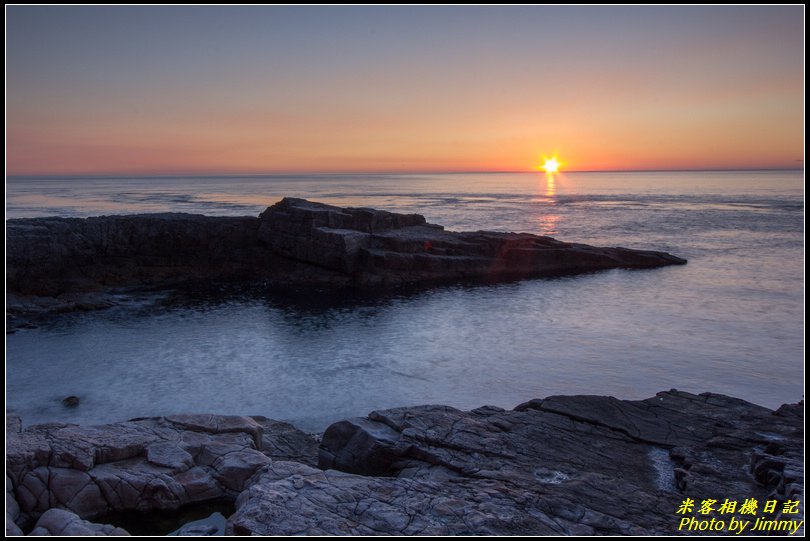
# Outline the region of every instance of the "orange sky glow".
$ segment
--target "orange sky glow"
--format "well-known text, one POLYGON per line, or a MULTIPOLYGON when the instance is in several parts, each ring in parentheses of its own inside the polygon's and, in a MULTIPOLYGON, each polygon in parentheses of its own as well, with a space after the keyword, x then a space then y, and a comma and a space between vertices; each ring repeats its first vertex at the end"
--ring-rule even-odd
POLYGON ((290 8, 26 7, 7 7, 6 171, 8 175, 309 172, 530 171, 542 166, 544 156, 558 155, 566 170, 801 168, 804 150, 803 7, 629 8, 290 8))

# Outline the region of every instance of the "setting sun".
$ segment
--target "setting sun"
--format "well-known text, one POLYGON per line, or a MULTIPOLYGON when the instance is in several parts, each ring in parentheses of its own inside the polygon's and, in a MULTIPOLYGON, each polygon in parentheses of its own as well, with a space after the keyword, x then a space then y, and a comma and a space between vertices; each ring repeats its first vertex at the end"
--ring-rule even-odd
POLYGON ((542 167, 546 173, 553 173, 558 172, 560 165, 556 158, 552 157, 553 158, 545 159, 542 167))

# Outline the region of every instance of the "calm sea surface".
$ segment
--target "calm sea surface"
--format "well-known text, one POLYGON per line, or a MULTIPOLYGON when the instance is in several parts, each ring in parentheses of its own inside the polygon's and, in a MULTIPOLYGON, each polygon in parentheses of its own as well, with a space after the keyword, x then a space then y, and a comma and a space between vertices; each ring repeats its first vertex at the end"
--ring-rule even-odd
POLYGON ((381 408, 439 402, 466 409, 488 404, 509 408, 528 399, 556 394, 607 394, 636 400, 670 388, 731 394, 770 407, 803 398, 804 172, 638 172, 628 173, 389 175, 199 178, 7 179, 6 217, 85 216, 173 211, 220 215, 255 215, 284 196, 296 196, 338 205, 369 206, 401 212, 418 212, 452 230, 526 231, 578 242, 663 250, 690 259, 686 266, 640 271, 620 270, 483 287, 458 286, 366 298, 335 298, 317 291, 306 297, 284 298, 249 292, 133 299, 107 311, 63 315, 34 329, 23 329, 7 336, 7 409, 22 416, 26 424, 49 421, 94 423, 181 412, 263 415, 292 422, 307 430, 320 430, 335 420, 381 408), (59 401, 70 394, 82 398, 79 407, 67 410, 59 401))

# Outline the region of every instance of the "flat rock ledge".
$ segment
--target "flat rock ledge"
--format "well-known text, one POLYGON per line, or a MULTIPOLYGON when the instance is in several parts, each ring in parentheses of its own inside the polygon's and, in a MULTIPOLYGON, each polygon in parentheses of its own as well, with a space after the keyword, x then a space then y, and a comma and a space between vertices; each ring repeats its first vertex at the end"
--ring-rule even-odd
POLYGON ((323 287, 370 287, 468 280, 498 281, 617 268, 646 268, 687 263, 682 259, 663 252, 587 246, 524 233, 450 232, 416 214, 407 215, 366 208, 343 208, 286 197, 256 217, 213 217, 177 213, 103 217, 14 219, 6 221, 7 312, 29 312, 103 308, 116 302, 108 292, 117 287, 134 287, 211 280, 259 280, 279 286, 316 284, 323 287))
POLYGON ((803 530, 804 508, 804 403, 786 405, 774 411, 731 397, 708 393, 698 395, 672 390, 638 402, 600 396, 558 396, 528 401, 511 411, 489 406, 466 412, 442 405, 389 409, 330 425, 319 444, 290 425, 260 417, 185 415, 144 419, 101 426, 39 425, 23 429, 17 417, 7 420, 6 495, 6 533, 124 535, 124 531, 103 521, 113 511, 144 511, 175 509, 191 503, 227 498, 235 501, 236 511, 227 521, 227 533, 243 535, 371 535, 375 534, 580 535, 714 534, 727 532, 732 519, 753 522, 759 518, 803 530), (719 505, 725 501, 757 500, 757 513, 720 512, 719 505), (678 529, 684 518, 725 523, 721 531, 678 529), (711 512, 699 513, 701 502, 717 500, 711 512), (684 514, 676 511, 690 497, 696 504, 684 514), (772 513, 765 510, 766 502, 776 500, 772 513))

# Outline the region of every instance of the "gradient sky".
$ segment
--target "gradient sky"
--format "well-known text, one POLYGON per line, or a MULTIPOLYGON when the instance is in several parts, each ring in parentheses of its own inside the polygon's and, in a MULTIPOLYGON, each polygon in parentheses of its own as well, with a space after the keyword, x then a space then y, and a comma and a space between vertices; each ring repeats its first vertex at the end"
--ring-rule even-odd
POLYGON ((804 6, 774 7, 70 7, 6 7, 6 90, 7 174, 257 173, 261 172, 530 170, 556 152, 569 170, 803 167, 804 139, 804 6))

